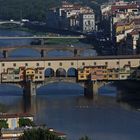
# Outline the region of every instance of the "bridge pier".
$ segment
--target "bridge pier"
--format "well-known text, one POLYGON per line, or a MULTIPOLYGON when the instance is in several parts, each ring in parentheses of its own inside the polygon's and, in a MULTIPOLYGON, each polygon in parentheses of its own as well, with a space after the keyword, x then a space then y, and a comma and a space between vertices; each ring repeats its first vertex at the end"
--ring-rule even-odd
POLYGON ((41 43, 41 45, 45 45, 45 39, 41 38, 43 39, 40 39, 41 43))
POLYGON ((98 91, 100 87, 104 85, 105 83, 101 81, 87 81, 89 82, 85 82, 85 84, 84 95, 88 97, 93 97, 98 95, 98 91))
POLYGON ((24 84, 23 92, 25 96, 35 96, 36 94, 36 83, 32 82, 33 81, 29 81, 27 82, 25 83, 27 84, 24 84))
POLYGON ((80 51, 76 49, 74 49, 74 57, 79 56, 80 56, 80 51))
POLYGON ((3 50, 3 57, 6 58, 8 57, 8 51, 7 50, 3 50))
POLYGON ((43 49, 40 51, 41 57, 45 57, 45 51, 43 49))

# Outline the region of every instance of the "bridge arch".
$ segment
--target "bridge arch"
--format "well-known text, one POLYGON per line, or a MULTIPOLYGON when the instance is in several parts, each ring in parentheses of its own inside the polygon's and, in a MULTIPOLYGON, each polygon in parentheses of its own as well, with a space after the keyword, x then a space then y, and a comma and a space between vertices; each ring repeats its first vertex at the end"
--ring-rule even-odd
POLYGON ((72 56, 73 56, 74 52, 72 50, 57 48, 53 48, 48 50, 47 49, 46 55, 50 57, 55 56, 59 57, 62 56, 68 57, 69 55, 69 57, 72 56))
POLYGON ((15 94, 19 94, 17 93, 23 94, 23 88, 20 84, 10 83, 1 83, 0 86, 0 96, 2 94, 6 95, 7 94, 12 94, 10 93, 15 94))
POLYGON ((55 70, 51 68, 47 68, 45 71, 45 77, 54 77, 55 75, 55 70))
POLYGON ((56 71, 56 77, 66 77, 67 75, 66 70, 63 68, 58 68, 56 71))
POLYGON ((77 83, 76 80, 72 79, 74 80, 70 79, 72 80, 65 78, 64 78, 60 80, 60 78, 56 78, 58 79, 54 79, 50 80, 52 79, 45 80, 47 81, 43 84, 38 85, 37 88, 37 94, 43 94, 46 92, 43 92, 47 90, 47 94, 48 92, 53 93, 60 94, 65 92, 66 94, 68 93, 72 94, 71 93, 77 94, 75 93, 80 92, 82 95, 84 92, 84 87, 85 87, 83 83, 77 83), (75 92, 71 92, 72 89, 75 92), (60 89, 60 93, 59 91, 60 89))
POLYGON ((33 48, 32 48, 18 47, 20 48, 16 48, 12 50, 11 49, 8 53, 8 56, 12 57, 15 56, 28 57, 36 57, 36 56, 40 57, 40 53, 37 49, 33 48))
POLYGON ((24 24, 19 21, 0 21, 0 25, 9 24, 22 25, 24 24))
POLYGON ((72 67, 68 69, 67 72, 67 76, 70 77, 76 77, 77 75, 77 69, 72 67))
POLYGON ((87 56, 85 57, 90 56, 97 56, 97 54, 96 50, 90 48, 83 50, 82 50, 78 53, 82 56, 87 56))

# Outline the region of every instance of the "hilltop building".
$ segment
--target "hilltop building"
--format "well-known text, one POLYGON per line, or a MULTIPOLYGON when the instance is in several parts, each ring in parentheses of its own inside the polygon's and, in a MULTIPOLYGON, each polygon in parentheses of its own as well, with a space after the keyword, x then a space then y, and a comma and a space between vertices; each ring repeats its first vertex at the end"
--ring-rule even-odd
POLYGON ((137 49, 137 41, 139 37, 140 23, 140 3, 135 1, 129 2, 125 2, 121 0, 113 3, 109 3, 108 5, 102 5, 101 8, 103 22, 104 20, 108 21, 108 24, 110 32, 110 40, 115 43, 116 43, 116 47, 118 48, 118 54, 135 54, 138 52, 137 49), (130 35, 131 37, 131 42, 130 39, 130 35))
POLYGON ((51 28, 56 29, 68 30, 81 32, 85 33, 88 32, 92 32, 94 31, 96 27, 95 26, 95 15, 93 11, 90 7, 85 6, 81 6, 81 5, 76 3, 74 4, 69 3, 65 1, 62 3, 61 7, 55 8, 50 9, 47 16, 47 26, 51 28))

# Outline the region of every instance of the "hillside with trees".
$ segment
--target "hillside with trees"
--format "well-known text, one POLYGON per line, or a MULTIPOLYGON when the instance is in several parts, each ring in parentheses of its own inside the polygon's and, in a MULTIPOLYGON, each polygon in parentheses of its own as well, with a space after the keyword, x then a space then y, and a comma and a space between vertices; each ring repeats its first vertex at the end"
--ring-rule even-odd
POLYGON ((26 18, 26 19, 42 21, 46 19, 46 13, 48 9, 49 8, 60 5, 60 0, 0 0, 0 19, 9 20, 9 19, 20 20, 22 18, 26 18))

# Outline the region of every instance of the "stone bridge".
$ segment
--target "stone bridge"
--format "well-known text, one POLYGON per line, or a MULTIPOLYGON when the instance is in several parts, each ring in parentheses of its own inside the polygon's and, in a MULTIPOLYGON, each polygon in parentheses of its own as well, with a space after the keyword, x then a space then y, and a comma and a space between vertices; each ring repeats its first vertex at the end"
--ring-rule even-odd
POLYGON ((18 46, 4 47, 0 47, 0 51, 3 55, 4 58, 6 58, 10 55, 9 54, 16 50, 22 49, 26 48, 35 50, 40 53, 41 57, 45 57, 46 56, 48 52, 56 50, 57 51, 67 51, 72 52, 74 56, 80 56, 83 51, 84 53, 84 51, 89 49, 93 49, 93 47, 73 47, 69 46, 55 45, 48 45, 50 46, 44 45, 30 45, 28 46, 18 46))
POLYGON ((8 21, 0 21, 0 25, 5 24, 12 24, 23 25, 23 23, 19 21, 13 21, 15 20, 10 21, 6 20, 8 21))
MULTIPOLYGON (((69 69, 73 68, 76 72, 79 68, 83 68, 85 66, 97 66, 106 65, 108 70, 109 69, 113 69, 113 68, 117 69, 122 68, 126 65, 130 65, 132 68, 136 68, 140 66, 140 56, 138 55, 130 55, 128 56, 106 56, 86 57, 78 57, 58 58, 50 58, 46 57, 40 58, 1 58, 0 61, 0 74, 8 72, 7 71, 7 69, 18 69, 19 67, 34 68, 43 68, 43 72, 44 74, 47 69, 50 69, 54 71, 53 75, 49 75, 44 80, 43 78, 41 82, 31 82, 31 81, 23 83, 14 83, 21 85, 24 89, 24 93, 32 95, 36 95, 36 89, 44 85, 55 82, 64 82, 77 83, 84 87, 85 94, 89 94, 93 95, 93 93, 97 93, 99 87, 105 84, 106 82, 107 81, 100 81, 96 83, 97 82, 91 81, 77 81, 77 75, 74 76, 76 77, 69 77, 68 73, 69 69)), ((109 79, 107 82, 110 82, 109 79)))

